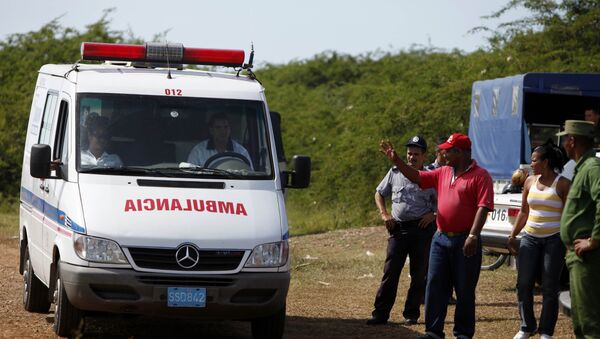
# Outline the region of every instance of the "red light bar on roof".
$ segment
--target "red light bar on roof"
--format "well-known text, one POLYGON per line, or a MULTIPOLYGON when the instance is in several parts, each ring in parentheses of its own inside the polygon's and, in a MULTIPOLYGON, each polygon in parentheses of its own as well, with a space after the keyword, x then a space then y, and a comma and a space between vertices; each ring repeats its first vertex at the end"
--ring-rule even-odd
POLYGON ((242 50, 232 50, 212 49, 190 48, 184 48, 183 57, 183 64, 193 64, 197 63, 207 65, 218 65, 234 67, 242 67, 245 57, 245 52, 242 50))
POLYGON ((83 60, 96 60, 127 61, 157 63, 188 64, 211 65, 233 67, 242 67, 245 57, 245 52, 241 50, 206 49, 196 48, 186 48, 181 44, 148 43, 144 45, 101 43, 84 42, 81 46, 81 54, 83 60))
POLYGON ((96 43, 84 42, 81 46, 81 51, 82 59, 87 60, 108 60, 131 61, 138 61, 145 58, 145 46, 141 45, 120 44, 102 43, 96 43))

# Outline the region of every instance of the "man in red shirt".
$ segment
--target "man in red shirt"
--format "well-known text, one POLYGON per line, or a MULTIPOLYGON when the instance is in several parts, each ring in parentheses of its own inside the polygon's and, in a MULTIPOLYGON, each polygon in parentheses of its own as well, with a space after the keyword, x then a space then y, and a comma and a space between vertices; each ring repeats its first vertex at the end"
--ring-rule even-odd
POLYGON ((476 161, 471 158, 471 142, 467 135, 456 133, 449 137, 447 141, 437 146, 445 151, 446 165, 431 171, 418 171, 407 165, 396 153, 391 143, 382 141, 380 145, 382 152, 394 163, 404 176, 424 189, 435 188, 438 194, 437 231, 432 240, 425 298, 425 315, 426 333, 420 338, 444 338, 444 324, 449 298, 454 287, 457 296, 453 333, 456 338, 472 338, 475 332, 475 291, 479 276, 482 257, 479 235, 487 217, 487 213, 493 209, 493 189, 492 180, 488 172, 477 165, 476 161))

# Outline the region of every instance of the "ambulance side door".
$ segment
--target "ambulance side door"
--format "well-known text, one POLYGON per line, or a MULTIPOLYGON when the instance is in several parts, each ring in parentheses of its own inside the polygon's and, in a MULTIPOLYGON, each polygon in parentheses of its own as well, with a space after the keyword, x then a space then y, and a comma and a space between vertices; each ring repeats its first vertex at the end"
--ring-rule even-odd
POLYGON ((44 274, 49 274, 53 248, 55 243, 55 238, 60 234, 70 236, 71 232, 65 227, 65 213, 60 206, 65 204, 63 194, 67 180, 69 175, 66 155, 68 151, 68 145, 69 135, 68 131, 70 98, 67 93, 61 91, 59 98, 57 115, 53 124, 52 129, 51 157, 53 161, 57 161, 61 163, 58 168, 51 173, 58 178, 47 179, 45 188, 47 208, 45 215, 43 231, 43 251, 48 254, 43 265, 44 274))
MULTIPOLYGON (((44 246, 45 243, 44 238, 46 233, 45 226, 45 220, 50 210, 47 199, 48 195, 48 185, 54 179, 45 179, 33 178, 32 193, 33 199, 33 207, 37 216, 29 229, 29 236, 30 256, 34 270, 38 276, 43 281, 48 281, 45 273, 47 270, 46 266, 49 261, 50 254, 45 251, 44 246)), ((59 92, 54 90, 48 90, 45 103, 39 131, 37 143, 50 145, 52 144, 53 128, 58 108, 59 92)))

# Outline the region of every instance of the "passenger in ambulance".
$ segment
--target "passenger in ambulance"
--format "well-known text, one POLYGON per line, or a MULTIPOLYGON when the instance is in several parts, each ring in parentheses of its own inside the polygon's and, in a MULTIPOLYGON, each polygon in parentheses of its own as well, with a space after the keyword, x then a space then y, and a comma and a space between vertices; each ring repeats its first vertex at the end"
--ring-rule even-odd
POLYGON ((108 129, 109 121, 107 117, 100 116, 98 113, 90 113, 87 118, 85 128, 87 132, 87 148, 82 147, 81 156, 81 166, 87 166, 110 167, 121 167, 123 164, 119 156, 115 154, 109 154, 105 151, 110 139, 110 135, 108 129))
POLYGON ((216 113, 209 119, 209 134, 210 138, 203 141, 196 145, 191 151, 188 156, 187 162, 193 164, 204 167, 208 166, 207 160, 216 159, 215 155, 227 153, 236 157, 243 161, 252 169, 252 162, 248 151, 239 143, 231 138, 231 128, 229 119, 225 113, 216 113))

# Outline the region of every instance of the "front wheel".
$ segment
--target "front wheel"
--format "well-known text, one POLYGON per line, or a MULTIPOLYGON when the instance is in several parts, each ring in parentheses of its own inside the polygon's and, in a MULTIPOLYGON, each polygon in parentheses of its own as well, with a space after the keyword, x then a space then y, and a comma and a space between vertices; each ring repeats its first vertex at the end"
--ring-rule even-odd
POLYGON ((284 305, 282 309, 270 316, 253 320, 252 321, 251 326, 252 334, 254 339, 278 339, 283 337, 283 333, 285 324, 286 314, 286 306, 284 305))
POLYGON ((57 335, 63 337, 74 336, 83 329, 83 315, 82 311, 73 306, 68 299, 65 289, 62 282, 60 268, 60 260, 57 264, 56 285, 55 283, 54 301, 56 305, 55 311, 54 330, 57 335))
POLYGON ((39 279, 35 274, 31 262, 28 246, 27 244, 26 247, 24 257, 23 284, 23 305, 26 311, 33 312, 46 313, 49 311, 50 305, 48 289, 39 279))

